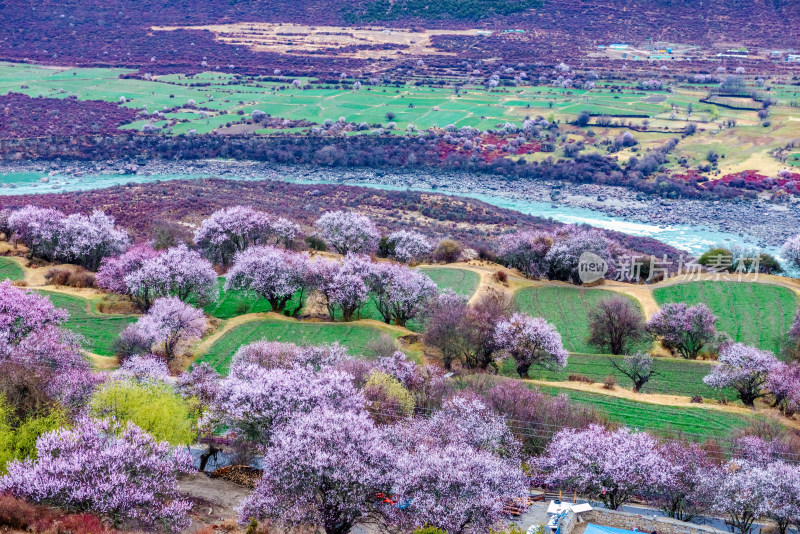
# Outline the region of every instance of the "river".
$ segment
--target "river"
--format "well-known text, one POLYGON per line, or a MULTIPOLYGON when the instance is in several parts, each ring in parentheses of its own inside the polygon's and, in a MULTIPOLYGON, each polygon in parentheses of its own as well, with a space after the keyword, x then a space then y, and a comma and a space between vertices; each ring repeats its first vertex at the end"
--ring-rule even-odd
MULTIPOLYGON (((494 194, 465 192, 462 188, 455 190, 440 186, 436 188, 380 183, 372 180, 347 179, 339 180, 312 179, 292 177, 272 172, 272 177, 294 183, 316 184, 354 185, 387 190, 411 190, 469 197, 497 206, 566 223, 585 224, 638 236, 652 237, 677 248, 699 255, 713 245, 721 244, 730 245, 735 244, 763 250, 774 255, 779 255, 778 247, 759 247, 757 238, 751 235, 720 231, 705 226, 692 224, 675 224, 661 225, 639 222, 582 207, 527 199, 520 195, 501 191, 494 194)), ((180 179, 193 179, 206 178, 215 174, 210 172, 116 174, 112 173, 86 174, 75 176, 67 174, 51 174, 41 171, 19 171, 0 174, 0 195, 43 194, 106 188, 129 183, 147 183, 180 179)), ((224 174, 224 179, 256 180, 265 176, 244 172, 240 174, 224 174)))

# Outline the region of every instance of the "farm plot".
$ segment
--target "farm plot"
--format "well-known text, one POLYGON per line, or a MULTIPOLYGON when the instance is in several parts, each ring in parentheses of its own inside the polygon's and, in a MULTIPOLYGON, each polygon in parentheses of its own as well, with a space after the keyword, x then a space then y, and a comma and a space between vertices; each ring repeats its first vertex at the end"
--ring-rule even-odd
POLYGON ((0 282, 7 279, 14 280, 20 280, 24 278, 24 273, 18 263, 11 259, 0 257, 0 282))
MULTIPOLYGON (((181 121, 165 133, 180 134, 192 129, 204 134, 226 123, 241 120, 256 108, 275 117, 320 123, 327 119, 343 117, 350 122, 385 123, 387 113, 395 114, 393 120, 401 130, 411 123, 419 128, 442 127, 451 124, 487 129, 506 121, 519 123, 533 109, 553 108, 558 117, 572 117, 584 110, 611 116, 637 114, 654 115, 663 111, 663 105, 650 103, 642 93, 612 94, 599 88, 591 92, 576 89, 566 90, 549 87, 522 88, 510 93, 506 91, 489 92, 477 87, 465 88, 458 96, 448 87, 373 86, 357 91, 339 86, 329 88, 297 89, 286 83, 243 81, 232 83, 229 73, 203 72, 194 76, 166 75, 149 80, 119 78, 131 70, 93 68, 68 70, 24 65, 0 64, 0 92, 21 92, 29 95, 61 98, 74 95, 79 98, 121 102, 124 106, 151 112, 176 107, 188 110, 169 114, 170 119, 181 121), (211 111, 211 117, 188 111, 189 101, 194 101, 193 107, 211 111), (192 87, 189 83, 215 81, 220 84, 192 87)), ((127 129, 140 128, 143 123, 127 125, 127 129)))
POLYGON ((287 342, 312 345, 328 344, 337 342, 345 347, 352 356, 361 356, 366 353, 367 345, 385 333, 396 339, 402 334, 394 331, 384 330, 374 326, 355 323, 324 323, 300 322, 277 319, 264 319, 249 322, 233 328, 211 346, 198 360, 206 362, 221 372, 227 372, 233 355, 241 346, 260 340, 287 342))
POLYGON ((83 346, 87 351, 103 356, 114 356, 113 348, 114 342, 121 331, 129 324, 136 321, 137 317, 129 315, 103 314, 96 311, 95 303, 90 300, 70 295, 47 291, 37 291, 43 295, 49 297, 55 307, 66 309, 70 315, 64 327, 84 337, 86 341, 83 346))
POLYGON ((722 441, 729 439, 738 430, 747 426, 755 421, 755 417, 747 415, 703 408, 685 408, 674 406, 666 406, 628 400, 604 395, 553 387, 542 387, 541 390, 552 395, 564 394, 572 401, 596 410, 613 421, 635 429, 651 431, 656 433, 673 437, 680 435, 693 441, 700 442, 711 439, 722 441))
MULTIPOLYGON (((223 288, 225 281, 223 277, 218 278, 219 288, 219 297, 215 302, 207 305, 203 308, 204 312, 213 317, 221 319, 228 319, 249 313, 260 313, 273 311, 268 301, 252 292, 246 291, 225 291, 223 288)), ((290 301, 287 308, 292 313, 299 304, 299 292, 290 301)))
POLYGON ((652 293, 659 305, 671 302, 684 302, 690 305, 705 303, 717 317, 717 329, 731 336, 734 340, 779 353, 798 309, 798 297, 790 290, 779 286, 757 283, 746 283, 705 281, 679 284, 656 289, 652 293))
POLYGON ((474 294, 480 282, 480 277, 477 273, 464 269, 428 267, 423 267, 419 270, 429 276, 436 284, 440 290, 450 289, 457 294, 469 298, 474 294))
MULTIPOLYGON (((705 385, 702 380, 711 370, 711 365, 699 362, 691 362, 675 358, 656 358, 653 366, 657 373, 642 389, 642 393, 654 393, 687 396, 701 396, 707 399, 725 399, 731 401, 736 398, 735 390, 729 389, 718 390, 705 385)), ((599 383, 609 376, 614 376, 621 388, 632 390, 632 382, 612 365, 611 360, 621 363, 623 356, 604 356, 589 354, 571 354, 566 368, 557 372, 534 368, 528 373, 531 378, 540 380, 567 381, 571 375, 581 375, 589 378, 594 382, 599 383)), ((510 376, 517 376, 515 367, 512 361, 506 361, 503 366, 503 374, 510 376)))
MULTIPOLYGON (((561 335, 564 347, 570 352, 595 354, 600 353, 598 349, 588 344, 589 330, 588 310, 594 308, 600 301, 621 296, 604 290, 563 287, 532 287, 522 289, 516 292, 514 298, 515 304, 521 312, 537 317, 542 317, 554 325, 561 335)), ((647 348, 650 344, 645 344, 640 348, 647 348)))

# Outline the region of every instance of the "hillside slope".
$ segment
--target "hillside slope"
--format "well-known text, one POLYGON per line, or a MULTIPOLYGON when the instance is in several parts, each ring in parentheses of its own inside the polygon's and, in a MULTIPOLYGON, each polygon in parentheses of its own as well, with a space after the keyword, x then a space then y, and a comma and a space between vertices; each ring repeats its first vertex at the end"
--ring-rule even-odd
MULTIPOLYGON (((325 56, 289 61, 279 55, 218 43, 209 31, 183 30, 172 32, 153 32, 150 27, 160 25, 189 26, 214 23, 253 22, 289 22, 336 25, 363 21, 401 27, 524 29, 530 33, 516 43, 499 45, 491 40, 482 43, 497 54, 511 58, 541 42, 552 56, 570 57, 577 48, 593 47, 597 43, 652 39, 697 44, 733 43, 766 47, 796 46, 800 32, 800 0, 611 0, 509 0, 458 0, 458 9, 450 9, 451 0, 442 2, 439 9, 429 8, 428 2, 406 0, 390 3, 385 0, 162 0, 125 1, 121 0, 45 0, 33 3, 21 0, 9 0, 0 6, 0 60, 29 60, 69 65, 147 66, 156 71, 166 65, 199 67, 204 58, 224 66, 271 65, 314 66, 325 62, 325 56)), ((463 39, 463 50, 481 51, 480 39, 463 39)), ((363 61, 338 59, 337 68, 365 66, 363 61)))

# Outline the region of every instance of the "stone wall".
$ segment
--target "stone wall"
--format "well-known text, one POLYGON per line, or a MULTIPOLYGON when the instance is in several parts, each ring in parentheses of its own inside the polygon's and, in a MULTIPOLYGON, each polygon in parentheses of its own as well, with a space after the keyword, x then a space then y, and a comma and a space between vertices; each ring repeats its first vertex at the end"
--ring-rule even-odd
POLYGON ((572 518, 576 514, 571 514, 562 524, 562 534, 571 534, 578 524, 593 523, 597 525, 632 530, 635 525, 639 531, 645 534, 649 534, 655 531, 659 534, 721 534, 725 532, 709 526, 688 523, 665 517, 624 512, 601 509, 595 509, 591 511, 579 514, 580 518, 572 518))

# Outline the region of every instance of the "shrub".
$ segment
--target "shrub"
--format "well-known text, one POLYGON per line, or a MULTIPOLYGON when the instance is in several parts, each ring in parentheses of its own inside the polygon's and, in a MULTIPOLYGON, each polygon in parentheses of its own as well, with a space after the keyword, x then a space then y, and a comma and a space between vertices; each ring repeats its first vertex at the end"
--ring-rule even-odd
POLYGON ((3 378, 0 382, 0 397, 10 411, 8 415, 12 420, 23 420, 27 417, 46 413, 53 404, 53 398, 48 389, 48 385, 52 377, 50 373, 40 368, 36 368, 20 363, 6 361, 0 365, 0 374, 3 378))
POLYGON ((574 373, 569 375, 568 376, 568 381, 586 383, 590 384, 594 383, 594 380, 587 376, 582 374, 574 373))
POLYGON ((6 403, 0 398, 0 474, 5 474, 8 462, 15 460, 23 460, 29 458, 36 458, 36 441, 42 434, 59 428, 65 425, 67 420, 63 412, 55 409, 37 416, 31 414, 26 420, 15 420, 13 416, 13 408, 6 403))
POLYGON ((115 531, 105 526, 99 517, 87 513, 65 514, 58 510, 53 508, 30 503, 7 494, 0 494, 0 525, 6 528, 36 534, 110 534, 115 531))
POLYGON ((478 258, 485 261, 496 262, 497 258, 496 254, 491 250, 485 246, 480 246, 477 251, 478 253, 478 258))
POLYGON ((81 267, 75 269, 60 267, 52 267, 45 275, 45 279, 48 283, 53 285, 80 288, 91 288, 95 287, 95 275, 81 267))
POLYGON ((612 375, 609 375, 604 379, 603 386, 604 389, 611 390, 615 387, 617 383, 617 379, 612 375))
POLYGON ((493 276, 494 280, 502 284, 506 284, 508 281, 508 277, 506 272, 501 270, 497 270, 494 274, 493 276))
POLYGON ((0 495, 0 524, 14 529, 25 530, 40 518, 40 511, 37 507, 22 500, 18 499, 6 494, 7 495, 0 495))
POLYGON ((131 356, 149 353, 154 342, 147 332, 130 324, 128 327, 123 330, 115 340, 113 345, 115 354, 122 363, 131 356))
POLYGON ((717 247, 711 249, 700 256, 698 263, 704 266, 714 266, 718 269, 726 270, 730 272, 734 270, 733 259, 734 259, 732 251, 721 247, 717 247))
POLYGON ((112 380, 107 383, 94 394, 89 404, 90 413, 95 417, 106 418, 113 418, 122 423, 131 422, 151 435, 158 441, 166 441, 173 445, 193 443, 194 439, 189 405, 166 384, 160 383, 137 383, 125 380, 112 380))
POLYGON ((314 235, 309 235, 304 240, 307 245, 311 250, 322 251, 328 251, 327 246, 324 240, 318 236, 314 235))
POLYGON ((390 336, 386 334, 382 334, 377 338, 373 339, 368 342, 365 347, 365 355, 371 358, 379 358, 392 357, 397 349, 394 339, 390 336))
POLYGON ((458 261, 463 251, 462 246, 454 240, 446 239, 442 239, 437 245, 433 253, 433 256, 436 261, 440 261, 446 263, 452 263, 458 261))

